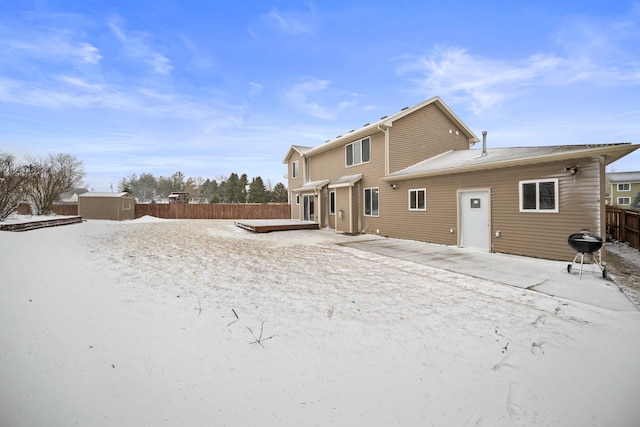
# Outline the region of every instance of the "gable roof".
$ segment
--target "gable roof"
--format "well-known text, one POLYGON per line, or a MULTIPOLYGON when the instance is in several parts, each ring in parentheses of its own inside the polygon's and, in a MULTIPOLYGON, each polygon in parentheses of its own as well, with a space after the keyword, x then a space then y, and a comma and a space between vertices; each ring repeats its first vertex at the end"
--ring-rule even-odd
POLYGON ((582 157, 605 156, 605 162, 608 164, 638 149, 640 145, 633 145, 629 143, 612 144, 575 145, 557 146, 525 147, 516 147, 487 149, 487 154, 483 156, 481 150, 451 150, 393 173, 383 179, 387 181, 397 181, 406 179, 477 171, 524 165, 546 163, 554 161, 571 160, 582 157))
POLYGON ((306 149, 304 151, 296 150, 302 155, 311 156, 331 149, 342 144, 365 137, 375 132, 392 127, 394 122, 416 111, 431 105, 435 105, 451 120, 461 129, 463 134, 468 138, 470 144, 475 144, 479 139, 438 96, 411 107, 403 108, 401 111, 391 116, 386 116, 375 122, 365 125, 360 129, 351 131, 344 135, 339 136, 320 145, 312 148, 306 147, 292 146, 283 162, 286 163, 294 147, 306 149))
POLYGON ((299 155, 303 156, 309 151, 313 148, 312 147, 296 145, 292 145, 288 151, 282 162, 283 163, 287 163, 290 156, 296 151, 299 155))
POLYGON ((606 173, 606 177, 610 183, 625 183, 640 182, 640 171, 633 172, 618 172, 606 173))

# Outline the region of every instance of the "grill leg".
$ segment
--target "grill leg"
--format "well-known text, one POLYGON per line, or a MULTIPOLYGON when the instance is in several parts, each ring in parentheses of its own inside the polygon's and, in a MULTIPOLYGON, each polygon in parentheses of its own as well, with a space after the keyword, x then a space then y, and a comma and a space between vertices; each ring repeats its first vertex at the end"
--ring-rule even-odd
POLYGON ((580 268, 579 279, 581 279, 582 272, 583 272, 584 254, 582 251, 580 254, 580 268))

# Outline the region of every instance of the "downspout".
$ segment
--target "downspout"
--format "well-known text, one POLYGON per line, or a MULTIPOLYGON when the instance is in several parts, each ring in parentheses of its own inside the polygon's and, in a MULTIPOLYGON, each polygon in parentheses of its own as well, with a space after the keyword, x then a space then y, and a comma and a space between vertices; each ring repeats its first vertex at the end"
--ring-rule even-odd
POLYGON ((389 126, 387 125, 380 124, 376 127, 385 134, 385 151, 384 149, 385 157, 385 176, 389 175, 389 126))
POLYGON ((353 212, 352 195, 353 191, 352 190, 348 192, 349 194, 348 200, 349 204, 349 219, 348 217, 349 223, 349 233, 353 235, 353 212))

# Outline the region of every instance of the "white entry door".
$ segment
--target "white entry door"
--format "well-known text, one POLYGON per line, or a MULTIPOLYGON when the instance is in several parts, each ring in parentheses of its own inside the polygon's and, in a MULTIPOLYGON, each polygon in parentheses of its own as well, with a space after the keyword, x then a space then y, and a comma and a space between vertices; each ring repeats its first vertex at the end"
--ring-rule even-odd
POLYGON ((490 250, 490 199, 488 190, 476 190, 474 191, 461 191, 459 194, 460 236, 460 246, 477 248, 490 250))

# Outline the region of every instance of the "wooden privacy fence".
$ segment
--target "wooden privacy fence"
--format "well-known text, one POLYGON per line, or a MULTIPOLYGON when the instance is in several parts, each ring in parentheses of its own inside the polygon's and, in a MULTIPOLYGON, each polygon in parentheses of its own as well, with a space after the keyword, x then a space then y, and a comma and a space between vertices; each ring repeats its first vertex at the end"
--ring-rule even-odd
POLYGON ((168 219, 290 219, 291 215, 290 205, 285 203, 271 204, 186 204, 173 203, 169 204, 135 204, 135 217, 139 218, 146 215, 168 219))
POLYGON ((607 234, 611 236, 612 238, 621 242, 626 242, 636 249, 640 250, 640 212, 607 205, 606 208, 606 212, 607 234))
MULTIPOLYGON (((139 218, 146 215, 168 219, 291 219, 290 205, 286 203, 264 204, 191 204, 163 203, 161 204, 135 204, 135 217, 139 218)), ((70 216, 78 215, 78 204, 55 204, 52 209, 55 214, 70 216)), ((18 210, 19 214, 32 214, 29 204, 21 204, 18 210)))

